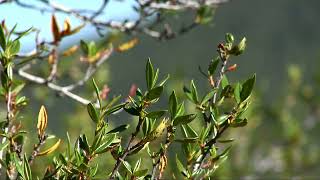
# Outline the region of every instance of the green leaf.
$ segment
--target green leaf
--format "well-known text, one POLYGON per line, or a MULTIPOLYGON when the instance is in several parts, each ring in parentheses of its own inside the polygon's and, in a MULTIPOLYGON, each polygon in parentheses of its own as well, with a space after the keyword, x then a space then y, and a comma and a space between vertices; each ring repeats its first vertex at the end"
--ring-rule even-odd
POLYGON ((243 127, 247 125, 248 121, 247 119, 242 119, 238 118, 234 120, 233 120, 231 124, 230 122, 230 126, 233 127, 243 127))
POLYGON ((213 89, 215 90, 212 90, 204 96, 202 100, 201 101, 200 105, 202 105, 206 103, 213 98, 214 95, 217 91, 217 89, 213 89))
POLYGON ((134 172, 133 175, 137 177, 142 177, 147 175, 148 171, 148 169, 142 169, 144 170, 139 170, 134 172))
POLYGON ((154 88, 153 88, 150 90, 148 92, 146 96, 146 99, 147 101, 151 101, 155 99, 158 99, 161 95, 163 91, 163 86, 159 86, 154 88))
POLYGON ((222 140, 218 140, 219 143, 229 143, 234 141, 234 139, 232 138, 230 139, 222 140))
POLYGON ((95 55, 96 55, 97 51, 97 49, 96 45, 94 41, 91 41, 88 45, 88 56, 91 57, 95 55))
POLYGON ((216 60, 212 60, 208 68, 208 71, 209 75, 214 75, 215 72, 218 66, 220 60, 219 59, 219 58, 214 59, 216 60))
POLYGON ((173 126, 177 126, 177 125, 190 123, 192 121, 196 118, 196 115, 194 114, 190 114, 188 115, 178 116, 178 117, 174 119, 173 124, 173 126))
POLYGON ((225 38, 226 42, 229 43, 233 43, 234 41, 234 36, 230 33, 226 33, 225 38))
POLYGON ((185 130, 189 136, 187 137, 193 137, 194 138, 198 137, 198 135, 196 131, 188 124, 184 125, 181 126, 185 129, 185 130))
POLYGON ((240 93, 241 91, 241 85, 242 84, 238 83, 235 85, 234 92, 234 96, 237 103, 240 103, 241 101, 240 93))
POLYGON ((112 133, 120 132, 124 131, 130 127, 130 125, 128 124, 123 124, 125 125, 121 125, 112 130, 111 129, 108 133, 107 131, 107 134, 112 133))
POLYGON ((238 45, 239 53, 238 55, 242 54, 244 51, 246 47, 246 38, 244 37, 240 42, 238 45))
POLYGON ((28 161, 28 159, 25 153, 23 160, 23 169, 24 179, 27 180, 32 180, 32 175, 30 165, 28 161))
POLYGON ((86 56, 88 56, 89 50, 87 42, 83 41, 85 40, 80 40, 80 45, 81 49, 86 56))
POLYGON ((100 108, 102 107, 102 104, 100 96, 100 92, 98 87, 94 79, 92 79, 92 81, 97 97, 97 98, 99 102, 100 108))
POLYGON ((8 147, 9 143, 9 141, 7 141, 5 142, 0 144, 0 151, 2 151, 6 148, 8 147))
POLYGON ((105 152, 109 150, 110 146, 116 139, 116 135, 114 132, 113 134, 109 134, 107 137, 102 140, 103 142, 96 148, 94 152, 97 154, 100 154, 105 152))
POLYGON ((145 116, 152 119, 157 119, 163 116, 167 111, 166 110, 163 110, 159 111, 150 112, 145 116))
POLYGON ((133 172, 132 173, 132 168, 130 164, 126 161, 122 160, 122 162, 124 166, 127 170, 128 171, 132 174, 133 172))
POLYGON ((194 103, 191 91, 185 86, 183 88, 184 93, 190 101, 194 103))
POLYGON ((18 33, 18 37, 15 39, 13 40, 16 41, 23 37, 27 35, 35 29, 32 27, 30 27, 30 28, 22 32, 20 32, 18 33))
POLYGON ((256 77, 255 73, 254 75, 242 84, 242 89, 240 94, 241 102, 245 101, 251 94, 255 83, 256 77))
POLYGON ((224 124, 223 123, 227 120, 228 120, 229 115, 225 114, 222 115, 217 118, 217 121, 218 125, 224 124))
POLYGON ((109 109, 103 113, 103 117, 106 116, 107 116, 113 113, 117 112, 123 108, 127 103, 121 103, 123 104, 119 104, 109 109))
POLYGON ((24 88, 25 84, 26 83, 19 83, 21 84, 17 84, 13 90, 11 91, 16 94, 20 93, 23 88, 24 88))
POLYGON ((87 138, 85 134, 81 134, 83 135, 80 135, 79 140, 79 147, 85 151, 87 152, 85 153, 90 153, 90 149, 89 144, 87 138))
POLYGON ((119 95, 117 96, 112 98, 112 100, 106 104, 103 108, 104 109, 109 109, 110 108, 117 102, 121 99, 121 95, 119 95))
POLYGON ((158 68, 155 72, 153 79, 152 86, 153 88, 155 86, 158 79, 159 71, 159 70, 158 68))
POLYGON ((212 7, 208 6, 204 6, 206 5, 202 6, 197 10, 197 14, 195 22, 201 24, 206 24, 210 23, 213 17, 214 11, 212 7))
POLYGON ((147 117, 143 122, 142 126, 142 130, 144 135, 148 135, 150 132, 154 130, 154 126, 156 121, 152 119, 147 117))
POLYGON ((219 160, 220 159, 224 157, 227 156, 228 153, 232 147, 233 146, 231 146, 227 147, 219 156, 219 160))
POLYGON ((138 108, 130 107, 126 108, 128 107, 124 107, 124 110, 128 113, 135 116, 139 116, 140 114, 140 112, 136 109, 138 108))
POLYGON ((141 157, 136 163, 133 169, 133 172, 135 172, 140 168, 141 162, 141 157))
POLYGON ((226 76, 227 75, 224 75, 221 81, 222 90, 224 88, 228 85, 229 85, 229 82, 226 76))
POLYGON ((99 165, 97 164, 95 165, 93 165, 95 166, 90 169, 89 170, 90 177, 93 177, 97 174, 99 165))
POLYGON ((14 79, 13 78, 13 63, 9 62, 7 65, 7 69, 6 69, 7 71, 7 75, 10 80, 14 79))
POLYGON ((149 57, 146 67, 146 81, 148 90, 151 90, 153 87, 154 75, 155 74, 153 66, 149 57))
POLYGON ((182 164, 177 155, 176 156, 176 164, 179 171, 183 176, 188 177, 189 177, 188 171, 183 167, 186 167, 182 164))
POLYGON ((67 151, 67 155, 70 159, 71 155, 71 142, 70 137, 68 131, 67 133, 67 149, 66 153, 67 151))
POLYGON ((177 109, 177 113, 176 113, 175 117, 183 115, 185 111, 184 104, 184 102, 183 102, 179 104, 177 109))
POLYGON ((63 165, 67 166, 68 163, 66 159, 63 154, 60 153, 58 157, 62 163, 63 165))
POLYGON ((174 141, 182 143, 196 143, 198 140, 198 138, 185 138, 183 139, 175 139, 174 141))
POLYGON ((6 41, 3 29, 2 25, 0 25, 0 45, 3 51, 7 50, 6 49, 6 41))
POLYGON ((190 89, 191 87, 191 91, 193 102, 198 103, 198 94, 197 89, 195 85, 193 79, 191 82, 190 89))
POLYGON ((2 71, 1 74, 1 81, 2 87, 3 87, 6 92, 8 88, 8 77, 5 73, 5 72, 2 71))
POLYGON ((176 91, 173 91, 169 98, 169 111, 171 115, 171 119, 172 119, 176 116, 177 110, 177 98, 175 92, 176 91))
POLYGON ((201 132, 199 138, 201 143, 204 143, 206 138, 208 137, 210 130, 212 127, 211 123, 210 125, 209 123, 207 126, 201 129, 201 132))
POLYGON ((18 40, 14 40, 16 41, 11 42, 7 48, 8 53, 9 51, 10 56, 16 55, 20 50, 20 42, 18 40))
POLYGON ((169 73, 165 78, 166 79, 164 79, 157 85, 159 86, 163 86, 170 77, 169 73))
POLYGON ((98 123, 99 119, 98 113, 92 103, 89 103, 87 106, 87 110, 91 119, 94 121, 92 122, 98 123))

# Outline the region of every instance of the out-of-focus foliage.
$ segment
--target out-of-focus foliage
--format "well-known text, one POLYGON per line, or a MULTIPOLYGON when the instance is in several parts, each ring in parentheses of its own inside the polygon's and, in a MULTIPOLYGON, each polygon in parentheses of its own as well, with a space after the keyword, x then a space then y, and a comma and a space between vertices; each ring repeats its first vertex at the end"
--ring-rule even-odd
MULTIPOLYGON (((82 103, 87 103, 87 112, 93 123, 93 128, 89 136, 85 133, 78 135, 77 140, 73 144, 67 132, 67 141, 63 151, 57 151, 61 143, 61 138, 44 150, 43 146, 51 139, 55 137, 47 133, 48 117, 46 108, 41 105, 36 125, 38 140, 31 153, 26 153, 25 145, 28 131, 25 131, 21 123, 16 121, 20 108, 27 105, 24 95, 20 98, 19 94, 23 88, 23 84, 14 78, 14 67, 20 63, 15 58, 19 52, 20 44, 19 39, 26 35, 30 30, 21 33, 12 41, 11 33, 16 33, 14 27, 9 33, 5 33, 3 26, 0 26, 0 37, 1 51, 0 58, 3 69, 1 73, 1 91, 5 101, 7 109, 6 120, 1 122, 1 137, 2 145, 0 151, 1 172, 9 179, 21 179, 30 180, 34 177, 46 179, 162 179, 166 172, 166 178, 178 177, 190 179, 211 177, 222 162, 226 160, 231 146, 225 147, 220 144, 229 144, 235 139, 224 139, 223 136, 226 130, 247 125, 248 120, 243 115, 249 106, 249 101, 256 79, 255 75, 243 82, 231 83, 226 75, 236 70, 237 64, 229 66, 230 58, 241 55, 246 47, 246 37, 236 44, 232 34, 226 34, 225 41, 217 46, 218 56, 210 62, 205 73, 199 66, 200 73, 205 76, 211 86, 207 94, 200 95, 196 83, 192 80, 189 87, 184 86, 183 90, 187 98, 195 105, 190 114, 185 109, 184 102, 178 99, 174 90, 170 95, 167 108, 157 110, 152 108, 160 99, 169 76, 159 80, 159 69, 155 69, 149 58, 145 69, 146 91, 136 87, 131 88, 129 95, 125 101, 121 102, 121 95, 107 100, 110 90, 106 85, 101 91, 93 79, 93 85, 96 97, 96 102, 91 102, 69 91, 87 79, 65 87, 61 87, 53 83, 52 79, 56 78, 58 56, 56 47, 59 43, 65 32, 70 32, 68 22, 64 31, 60 31, 54 16, 52 16, 53 50, 48 54, 49 63, 52 67, 49 77, 45 80, 24 71, 24 68, 18 69, 18 75, 40 84, 46 84, 50 88, 60 92, 82 103), (137 122, 120 125, 110 129, 108 117, 120 111, 124 111, 137 122), (177 143, 182 145, 183 154, 177 154, 175 159, 177 171, 166 171, 169 161, 167 155, 173 150, 170 146, 177 143), (44 174, 33 172, 31 167, 38 157, 52 155, 44 174), (98 165, 102 155, 112 156, 108 160, 112 165, 110 170, 98 165), (123 133, 129 133, 128 127, 133 124, 137 124, 126 144, 123 133), (196 119, 204 128, 194 129, 191 124, 196 119), (154 147, 149 146, 156 141, 161 145, 154 147), (133 161, 128 158, 136 157, 138 161, 133 161)), ((109 55, 103 48, 99 49, 93 41, 89 43, 81 40, 80 45, 84 55, 81 59, 87 59, 90 68, 97 68, 99 60, 102 56, 109 55)), ((118 51, 124 51, 133 47, 137 40, 133 40, 118 46, 118 51)), ((40 58, 40 54, 35 53, 32 58, 40 58)), ((68 49, 63 55, 71 55, 68 49)), ((107 51, 112 51, 112 46, 107 51)))

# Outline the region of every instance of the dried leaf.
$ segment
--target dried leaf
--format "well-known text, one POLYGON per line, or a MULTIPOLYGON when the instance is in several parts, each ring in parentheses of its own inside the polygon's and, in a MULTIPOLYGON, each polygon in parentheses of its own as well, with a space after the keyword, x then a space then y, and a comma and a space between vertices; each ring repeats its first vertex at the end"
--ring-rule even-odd
POLYGON ((60 35, 62 36, 66 36, 70 34, 71 30, 71 28, 70 21, 67 17, 64 22, 64 28, 60 35))
POLYGON ((75 45, 71 47, 62 53, 63 56, 69 56, 73 54, 77 51, 79 47, 76 45, 75 45))
POLYGON ((116 50, 119 52, 123 52, 127 51, 131 49, 137 45, 139 40, 137 39, 139 38, 135 38, 118 46, 116 50))
POLYGON ((48 62, 50 65, 54 64, 57 58, 57 54, 55 50, 55 49, 49 54, 48 58, 48 62))
POLYGON ((70 31, 68 35, 71 35, 76 33, 80 31, 85 25, 86 24, 82 24, 78 26, 70 31))
POLYGON ((52 15, 51 20, 51 29, 53 36, 55 44, 56 43, 60 41, 61 39, 59 27, 57 23, 55 15, 52 15))
POLYGON ((61 142, 61 139, 59 139, 53 146, 46 150, 38 153, 37 156, 42 156, 47 155, 51 153, 56 150, 59 146, 61 142))
POLYGON ((112 48, 108 48, 104 50, 102 50, 98 52, 93 56, 81 59, 85 61, 86 61, 91 64, 96 63, 96 62, 101 60, 102 59, 110 58, 108 57, 112 54, 113 50, 112 48))
POLYGON ((43 136, 46 128, 47 127, 48 119, 46 110, 44 106, 41 106, 38 116, 38 120, 37 124, 38 134, 41 136, 43 136))

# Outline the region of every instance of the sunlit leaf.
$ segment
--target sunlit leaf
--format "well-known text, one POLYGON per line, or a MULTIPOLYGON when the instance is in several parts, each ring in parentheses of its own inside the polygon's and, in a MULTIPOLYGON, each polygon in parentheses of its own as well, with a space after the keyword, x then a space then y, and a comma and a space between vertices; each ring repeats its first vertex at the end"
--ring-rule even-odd
POLYGON ((127 51, 131 49, 137 45, 139 41, 138 38, 135 38, 118 46, 116 49, 118 52, 123 52, 127 51))
POLYGON ((54 41, 55 43, 60 41, 61 39, 60 33, 59 26, 56 19, 55 15, 52 15, 51 18, 51 29, 53 36, 54 41))
POLYGON ((150 90, 153 88, 152 84, 153 86, 154 74, 155 74, 153 65, 152 64, 150 59, 149 57, 146 67, 146 81, 148 89, 149 90, 150 90))
POLYGON ((153 88, 150 90, 148 92, 146 96, 146 99, 147 101, 151 101, 155 99, 158 99, 161 95, 163 91, 163 86, 159 86, 154 88, 153 88))
POLYGON ((121 125, 113 129, 108 132, 107 133, 107 134, 111 133, 115 133, 124 131, 130 127, 130 125, 128 124, 123 124, 125 125, 121 125))
POLYGON ((73 46, 66 50, 61 54, 64 56, 70 56, 74 54, 78 49, 79 47, 76 45, 73 46))
POLYGON ((196 114, 189 114, 187 115, 179 116, 174 119, 173 124, 175 126, 182 124, 186 124, 191 122, 192 121, 196 118, 196 114))
POLYGON ((37 156, 42 156, 50 154, 58 148, 61 142, 61 139, 59 139, 55 144, 48 149, 44 151, 38 153, 37 156))
POLYGON ((87 106, 87 110, 90 117, 93 121, 93 122, 98 123, 99 119, 98 113, 92 103, 89 103, 87 106))
POLYGON ((7 50, 6 49, 6 40, 2 25, 0 25, 0 45, 3 51, 7 50))
POLYGON ((254 86, 256 78, 256 77, 255 73, 254 75, 242 84, 242 89, 240 95, 240 97, 242 102, 244 101, 250 96, 254 86))

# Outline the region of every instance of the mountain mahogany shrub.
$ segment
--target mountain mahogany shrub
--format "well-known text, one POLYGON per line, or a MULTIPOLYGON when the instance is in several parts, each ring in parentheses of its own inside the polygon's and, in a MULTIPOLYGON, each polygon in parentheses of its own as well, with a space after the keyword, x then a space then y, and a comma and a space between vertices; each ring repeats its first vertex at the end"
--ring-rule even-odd
MULTIPOLYGON (((17 120, 19 110, 27 104, 26 98, 19 93, 23 90, 23 83, 15 78, 15 66, 19 64, 15 59, 20 47, 19 39, 31 31, 29 30, 18 34, 16 38, 12 38, 13 30, 6 34, 0 27, 0 41, 1 49, 0 58, 2 67, 1 72, 1 93, 7 112, 5 121, 1 121, 1 143, 0 150, 1 174, 9 179, 120 179, 162 179, 169 161, 167 157, 173 143, 181 144, 184 154, 177 155, 175 161, 179 173, 167 172, 173 177, 182 177, 189 179, 207 178, 211 176, 223 161, 226 160, 232 139, 223 139, 223 135, 227 129, 241 127, 247 125, 247 120, 243 115, 250 103, 250 97, 255 81, 255 75, 242 82, 230 83, 227 77, 228 74, 236 70, 237 64, 229 65, 230 58, 242 54, 246 46, 245 37, 235 46, 233 35, 227 33, 225 42, 219 44, 217 50, 218 54, 217 58, 211 61, 206 71, 200 70, 203 75, 207 78, 211 88, 207 94, 199 95, 195 81, 191 81, 190 86, 183 88, 186 98, 194 104, 195 109, 191 112, 185 112, 183 100, 178 99, 174 91, 170 94, 168 107, 156 111, 152 108, 162 96, 169 75, 164 78, 159 78, 159 69, 155 69, 150 59, 147 61, 145 74, 147 89, 138 89, 122 103, 119 96, 107 101, 102 100, 103 93, 93 79, 93 83, 97 98, 97 103, 88 103, 87 108, 88 113, 95 126, 94 137, 90 142, 85 134, 80 134, 76 142, 70 142, 69 135, 66 144, 66 150, 57 153, 61 140, 49 135, 46 131, 48 121, 47 112, 44 106, 40 108, 37 124, 38 143, 34 145, 33 151, 29 155, 24 148, 28 134, 17 120), (56 155, 52 160, 52 164, 47 169, 43 177, 34 177, 31 170, 31 166, 37 157, 49 155, 55 151, 56 155), (112 114, 116 116, 121 111, 137 118, 133 124, 124 124, 114 128, 110 128, 107 119, 112 114), (99 167, 94 161, 104 154, 111 154, 114 160, 114 165, 111 171, 107 172, 104 167, 99 167), (128 158, 132 156, 139 157, 143 152, 147 152, 148 156, 151 160, 150 164, 141 158, 136 162, 130 163, 128 158), (191 121, 200 121, 204 126, 198 130, 192 128, 191 121), (43 148, 49 139, 54 139, 55 143, 47 149, 43 148), (155 141, 160 142, 156 149, 148 147, 155 141), (129 132, 128 126, 135 124, 134 130, 129 132), (131 133, 129 139, 124 138, 123 133, 131 133), (181 127, 181 131, 176 130, 181 127)), ((85 42, 81 42, 82 49, 88 54, 95 49, 92 44, 88 46, 85 42)))

